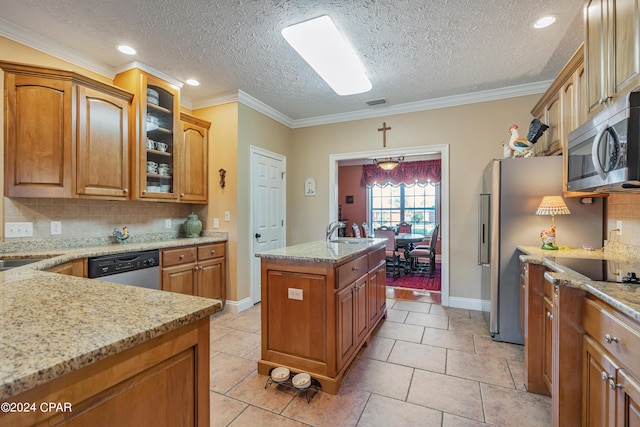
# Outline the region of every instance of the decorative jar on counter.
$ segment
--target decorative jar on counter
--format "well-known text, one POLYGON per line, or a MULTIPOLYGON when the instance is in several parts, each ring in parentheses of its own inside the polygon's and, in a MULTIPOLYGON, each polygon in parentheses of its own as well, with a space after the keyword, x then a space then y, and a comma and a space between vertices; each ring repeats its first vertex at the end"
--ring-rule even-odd
POLYGON ((199 237, 202 230, 202 223, 196 214, 192 212, 192 213, 187 216, 187 219, 184 223, 184 228, 185 234, 187 238, 195 238, 199 237))

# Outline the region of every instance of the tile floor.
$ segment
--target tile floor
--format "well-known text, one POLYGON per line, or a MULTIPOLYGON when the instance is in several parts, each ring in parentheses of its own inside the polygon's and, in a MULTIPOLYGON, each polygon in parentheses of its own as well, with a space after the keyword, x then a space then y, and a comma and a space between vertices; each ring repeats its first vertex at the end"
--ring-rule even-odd
POLYGON ((210 376, 211 426, 494 426, 547 426, 551 424, 551 398, 524 392, 524 364, 522 346, 493 342, 480 312, 443 307, 436 303, 439 296, 410 292, 394 294, 393 289, 389 289, 387 302, 388 316, 378 329, 369 346, 362 349, 337 395, 318 392, 308 404, 303 394, 274 384, 265 390, 266 376, 257 374, 257 362, 260 358, 260 304, 238 315, 223 311, 211 317, 211 371, 210 376))

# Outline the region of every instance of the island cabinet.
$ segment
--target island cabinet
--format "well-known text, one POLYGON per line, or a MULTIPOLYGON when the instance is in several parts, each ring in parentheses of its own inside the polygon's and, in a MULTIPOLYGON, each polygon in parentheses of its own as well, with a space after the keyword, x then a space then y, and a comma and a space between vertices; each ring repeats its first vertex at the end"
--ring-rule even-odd
POLYGON ((637 353, 640 346, 640 323, 628 317, 602 301, 589 297, 584 299, 583 308, 585 334, 584 339, 582 382, 583 388, 582 417, 584 426, 640 426, 640 358, 637 353))
POLYGON ((129 153, 129 117, 133 95, 121 89, 88 78, 69 71, 4 62, 0 62, 0 67, 5 71, 5 195, 11 197, 87 198, 128 199, 130 184, 129 153))
POLYGON ((209 318, 206 317, 119 353, 110 356, 17 395, 3 400, 30 410, 15 412, 0 411, 0 425, 16 427, 38 425, 91 426, 209 426, 209 318), (49 407, 48 402, 59 405, 49 407))
POLYGON ((161 275, 162 279, 161 290, 182 293, 221 300, 224 306, 226 299, 226 251, 224 242, 219 242, 201 245, 185 246, 177 248, 161 249, 161 275))
POLYGON ((337 263, 323 260, 302 260, 261 257, 262 341, 261 359, 258 363, 258 372, 267 376, 274 367, 285 366, 293 373, 306 372, 320 383, 324 392, 336 394, 352 361, 361 347, 367 343, 378 324, 386 315, 386 303, 383 285, 385 276, 384 247, 377 246, 363 251, 337 263))
POLYGON ((88 271, 87 258, 81 258, 70 261, 51 267, 45 269, 45 271, 60 274, 73 276, 78 277, 87 277, 88 271))
POLYGON ((588 114, 593 115, 640 85, 640 63, 637 58, 640 50, 640 0, 586 0, 584 8, 585 36, 586 104, 588 114))

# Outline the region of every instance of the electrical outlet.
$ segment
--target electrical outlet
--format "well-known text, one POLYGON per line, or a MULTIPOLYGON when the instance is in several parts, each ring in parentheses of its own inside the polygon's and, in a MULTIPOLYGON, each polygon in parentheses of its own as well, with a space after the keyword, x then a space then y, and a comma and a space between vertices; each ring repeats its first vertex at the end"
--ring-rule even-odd
POLYGON ((225 211, 224 216, 225 221, 230 221, 230 213, 229 211, 225 211))
POLYGON ((214 229, 218 229, 219 227, 219 219, 217 218, 213 218, 213 227, 214 229))
POLYGON ((288 288, 288 297, 289 299, 298 300, 303 300, 303 291, 302 289, 288 288))
POLYGON ((62 225, 61 221, 51 221, 50 226, 50 234, 53 235, 61 235, 62 233, 62 225))
POLYGON ((9 222, 5 224, 5 238, 28 237, 33 237, 33 223, 29 222, 15 222, 13 223, 9 222))
POLYGON ((172 222, 170 218, 166 219, 165 220, 165 227, 166 229, 170 229, 172 226, 172 222))
POLYGON ((623 231, 622 224, 622 220, 617 220, 616 225, 617 230, 618 228, 618 233, 621 237, 622 233, 622 229, 623 231))

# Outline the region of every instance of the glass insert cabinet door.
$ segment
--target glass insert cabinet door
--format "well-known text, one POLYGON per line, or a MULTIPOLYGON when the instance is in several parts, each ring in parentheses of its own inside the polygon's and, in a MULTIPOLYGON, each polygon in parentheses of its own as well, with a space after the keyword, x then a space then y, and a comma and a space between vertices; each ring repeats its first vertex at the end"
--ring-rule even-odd
POLYGON ((176 95, 162 86, 153 84, 150 78, 146 87, 146 113, 143 118, 146 131, 146 137, 144 151, 146 155, 141 157, 146 159, 146 164, 141 165, 145 171, 141 186, 146 187, 142 189, 143 196, 155 198, 174 198, 175 181, 174 177, 175 157, 176 116, 176 95))

